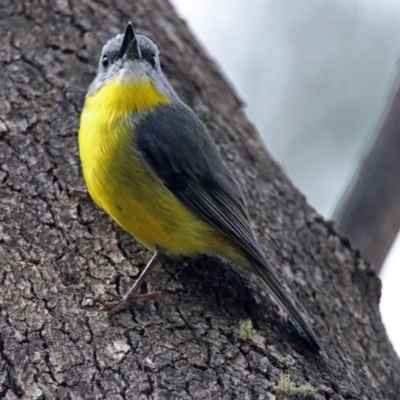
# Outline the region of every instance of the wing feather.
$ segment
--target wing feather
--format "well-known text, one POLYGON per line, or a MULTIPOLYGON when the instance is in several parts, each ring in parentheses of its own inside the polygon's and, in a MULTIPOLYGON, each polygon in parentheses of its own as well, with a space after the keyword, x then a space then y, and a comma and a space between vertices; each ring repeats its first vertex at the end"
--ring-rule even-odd
POLYGON ((288 312, 307 338, 313 349, 318 352, 320 348, 318 341, 314 333, 297 309, 292 299, 286 294, 259 245, 252 230, 248 215, 247 208, 240 189, 229 171, 219 158, 217 150, 206 128, 192 111, 182 103, 174 103, 168 106, 155 110, 146 118, 139 123, 135 137, 135 146, 144 162, 153 173, 178 200, 197 215, 207 221, 222 232, 240 246, 245 251, 255 270, 265 281, 270 292, 281 306, 288 312))

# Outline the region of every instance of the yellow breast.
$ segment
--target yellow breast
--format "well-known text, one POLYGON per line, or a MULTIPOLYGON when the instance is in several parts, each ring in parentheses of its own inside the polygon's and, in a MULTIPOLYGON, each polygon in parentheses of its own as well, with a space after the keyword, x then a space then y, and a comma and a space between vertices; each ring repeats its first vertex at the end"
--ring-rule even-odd
POLYGON ((154 107, 168 104, 170 100, 158 94, 150 82, 141 82, 131 85, 110 83, 87 99, 81 117, 79 136, 79 145, 84 177, 90 194, 96 203, 108 213, 117 223, 134 236, 148 248, 161 247, 174 253, 192 255, 210 252, 210 248, 220 234, 206 222, 198 218, 171 195, 143 164, 133 145, 135 127, 131 117, 135 113, 152 110, 154 107))

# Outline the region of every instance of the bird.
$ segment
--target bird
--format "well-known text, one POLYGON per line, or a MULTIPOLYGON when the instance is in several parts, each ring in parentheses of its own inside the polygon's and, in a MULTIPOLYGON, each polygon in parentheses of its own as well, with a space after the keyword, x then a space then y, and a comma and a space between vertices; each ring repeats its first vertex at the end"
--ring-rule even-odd
POLYGON ((88 90, 81 115, 79 131, 79 151, 84 178, 90 197, 118 224, 154 254, 142 273, 128 292, 118 301, 102 304, 107 310, 118 312, 144 295, 151 299, 151 294, 143 295, 138 294, 141 285, 163 254, 196 257, 202 255, 218 255, 252 272, 262 278, 269 292, 275 300, 289 315, 305 337, 312 350, 318 353, 321 348, 316 335, 291 298, 285 291, 255 236, 242 190, 221 158, 209 131, 194 112, 179 97, 163 73, 157 46, 146 36, 135 33, 133 26, 129 21, 124 34, 119 34, 107 42, 102 50, 96 75, 88 90))

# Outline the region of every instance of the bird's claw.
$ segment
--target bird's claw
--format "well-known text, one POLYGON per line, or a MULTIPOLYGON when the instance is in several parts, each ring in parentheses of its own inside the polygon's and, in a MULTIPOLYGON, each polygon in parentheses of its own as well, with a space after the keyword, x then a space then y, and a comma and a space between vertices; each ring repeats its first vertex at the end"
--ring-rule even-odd
POLYGON ((110 302, 106 302, 97 298, 95 303, 99 304, 103 311, 110 311, 114 313, 118 312, 128 307, 131 303, 145 301, 155 301, 162 297, 166 293, 162 291, 158 291, 156 292, 136 295, 131 298, 120 297, 110 292, 105 292, 112 297, 115 301, 110 302))

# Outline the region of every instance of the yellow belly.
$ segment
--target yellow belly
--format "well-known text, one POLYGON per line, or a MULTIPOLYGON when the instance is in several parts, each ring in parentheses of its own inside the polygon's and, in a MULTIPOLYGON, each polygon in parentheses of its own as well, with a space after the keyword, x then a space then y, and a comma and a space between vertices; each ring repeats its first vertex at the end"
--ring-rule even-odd
MULTIPOLYGON (((199 218, 179 202, 150 172, 143 164, 133 145, 134 126, 127 123, 127 116, 131 105, 122 104, 115 108, 115 101, 110 88, 102 93, 103 89, 92 97, 87 99, 81 118, 79 137, 79 145, 84 177, 90 194, 96 203, 102 208, 121 226, 148 248, 152 250, 159 247, 176 254, 191 255, 217 253, 243 265, 242 254, 238 246, 204 220, 199 218), (110 112, 118 108, 119 112, 110 112)), ((127 94, 119 98, 128 98, 127 94)), ((140 111, 140 107, 135 108, 140 111)))

